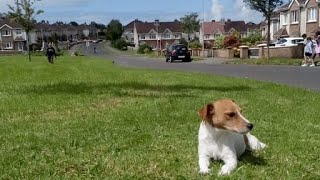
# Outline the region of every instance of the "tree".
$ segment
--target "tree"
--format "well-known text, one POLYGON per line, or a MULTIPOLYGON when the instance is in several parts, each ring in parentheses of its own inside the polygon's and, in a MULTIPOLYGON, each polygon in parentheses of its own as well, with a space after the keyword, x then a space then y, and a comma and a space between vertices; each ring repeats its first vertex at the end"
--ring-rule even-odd
POLYGON ((45 11, 41 10, 36 11, 34 7, 33 8, 34 3, 42 0, 14 0, 14 4, 16 5, 8 5, 9 9, 8 15, 10 19, 18 23, 23 27, 26 32, 27 38, 27 43, 29 58, 30 63, 31 61, 31 57, 29 41, 29 35, 30 31, 34 28, 34 17, 44 12, 45 11))
POLYGON ((193 33, 198 31, 200 27, 200 20, 198 18, 198 14, 196 13, 192 13, 189 15, 185 15, 184 17, 180 18, 181 24, 182 22, 182 26, 184 33, 186 33, 188 36, 188 43, 190 40, 190 35, 193 33))
POLYGON ((119 20, 111 20, 109 24, 107 26, 106 33, 106 37, 108 41, 109 39, 112 43, 116 41, 116 40, 121 38, 123 31, 123 27, 119 20))
POLYGON ((58 46, 59 38, 60 40, 60 35, 58 33, 54 32, 55 33, 51 34, 52 35, 48 37, 50 38, 48 38, 50 42, 48 43, 53 43, 54 45, 57 49, 59 52, 58 46))
POLYGON ((78 26, 79 24, 77 22, 73 21, 72 20, 69 24, 73 26, 78 26))
POLYGON ((275 9, 280 6, 284 3, 284 0, 244 0, 245 3, 252 9, 262 13, 262 14, 267 21, 267 43, 267 56, 268 60, 270 56, 269 48, 270 40, 270 32, 271 16, 275 9))

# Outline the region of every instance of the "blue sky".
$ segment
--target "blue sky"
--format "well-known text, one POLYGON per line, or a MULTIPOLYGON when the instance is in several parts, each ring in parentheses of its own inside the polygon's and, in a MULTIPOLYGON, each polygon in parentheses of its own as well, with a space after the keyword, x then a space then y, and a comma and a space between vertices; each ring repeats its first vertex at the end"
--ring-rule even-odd
MULTIPOLYGON (((37 3, 37 7, 45 11, 45 13, 36 18, 39 20, 45 19, 51 22, 57 21, 70 22, 70 21, 85 22, 95 21, 99 23, 107 24, 112 19, 119 19, 124 24, 136 19, 144 21, 154 21, 154 19, 159 19, 162 21, 171 21, 175 19, 178 19, 184 15, 192 12, 196 12, 202 15, 202 0, 122 0, 43 0, 39 3, 37 3)), ((262 19, 261 15, 257 12, 251 10, 244 5, 243 0, 204 0, 205 4, 205 19, 210 20, 214 19, 219 20, 223 18, 235 20, 243 20, 247 21, 260 22, 262 19)), ((0 0, 0 12, 7 12, 8 8, 5 4, 11 3, 14 0, 0 0)))

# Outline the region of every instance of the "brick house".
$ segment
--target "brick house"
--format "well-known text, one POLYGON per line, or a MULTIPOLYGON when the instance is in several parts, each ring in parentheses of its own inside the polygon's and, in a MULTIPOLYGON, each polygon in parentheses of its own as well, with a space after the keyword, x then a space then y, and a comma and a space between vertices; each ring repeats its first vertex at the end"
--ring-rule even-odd
MULTIPOLYGON (((187 39, 187 35, 183 31, 181 22, 177 21, 169 22, 161 22, 157 20, 154 22, 143 22, 136 19, 124 27, 124 32, 122 36, 126 41, 134 44, 136 48, 142 44, 147 44, 153 48, 163 49, 170 45, 174 43, 178 43, 180 39, 184 38, 187 39)), ((196 37, 193 34, 191 38, 196 37)))
POLYGON ((8 21, 10 20, 4 17, 1 17, 0 20, 0 50, 3 51, 23 51, 27 50, 27 45, 26 47, 27 41, 27 37, 26 33, 22 27, 22 26, 14 22, 8 21))
POLYGON ((203 40, 207 43, 213 44, 216 38, 221 36, 225 36, 233 34, 235 32, 239 33, 242 38, 247 37, 247 35, 251 32, 255 30, 260 30, 260 25, 251 22, 246 24, 244 21, 231 21, 229 18, 226 22, 223 18, 221 21, 219 21, 203 22, 205 23, 200 25, 200 42, 203 43, 203 40))
POLYGON ((275 13, 276 15, 272 18, 280 23, 271 23, 271 30, 277 29, 275 26, 279 26, 278 31, 271 31, 271 35, 272 39, 276 39, 280 37, 289 37, 287 36, 298 37, 303 34, 307 34, 307 36, 314 36, 315 32, 320 30, 319 28, 320 24, 319 17, 319 10, 320 0, 291 0, 290 2, 278 8, 275 13))

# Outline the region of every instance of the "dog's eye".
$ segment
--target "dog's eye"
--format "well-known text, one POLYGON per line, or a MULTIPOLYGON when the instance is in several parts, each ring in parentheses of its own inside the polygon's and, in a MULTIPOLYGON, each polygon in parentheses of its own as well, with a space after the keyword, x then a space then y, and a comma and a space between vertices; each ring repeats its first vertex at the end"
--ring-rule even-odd
POLYGON ((233 112, 229 113, 227 113, 228 116, 232 118, 233 117, 237 114, 233 112))

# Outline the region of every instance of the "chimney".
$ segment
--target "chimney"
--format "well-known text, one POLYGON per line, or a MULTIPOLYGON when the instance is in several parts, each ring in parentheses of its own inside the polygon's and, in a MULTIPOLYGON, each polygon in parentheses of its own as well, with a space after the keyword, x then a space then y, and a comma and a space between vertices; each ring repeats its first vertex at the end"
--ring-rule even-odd
POLYGON ((224 25, 225 25, 225 19, 223 17, 220 21, 221 24, 224 25))
POLYGON ((135 18, 135 22, 138 22, 140 20, 136 19, 135 18))
POLYGON ((227 22, 231 22, 231 19, 227 19, 227 22))
POLYGON ((215 20, 212 20, 212 22, 215 22, 215 20))

